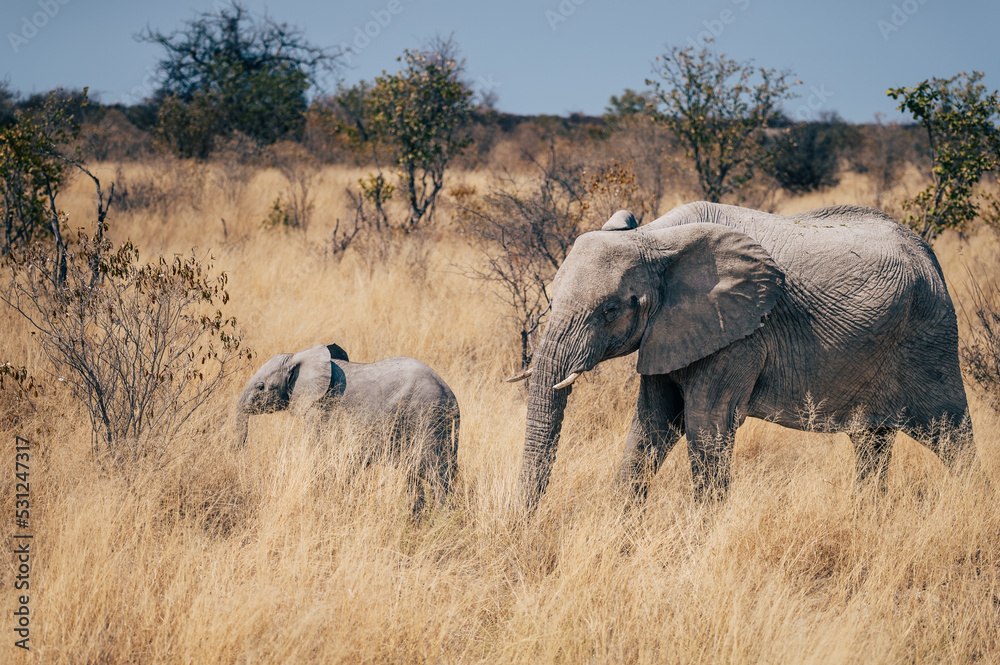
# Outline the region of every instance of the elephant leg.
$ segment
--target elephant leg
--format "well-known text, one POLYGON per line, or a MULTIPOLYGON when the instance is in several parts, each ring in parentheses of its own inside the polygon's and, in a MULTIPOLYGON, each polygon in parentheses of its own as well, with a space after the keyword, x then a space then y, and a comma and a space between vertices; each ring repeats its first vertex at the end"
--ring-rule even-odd
POLYGON ((677 374, 684 391, 684 423, 696 499, 704 501, 724 498, 728 490, 731 472, 731 464, 736 431, 746 418, 750 399, 764 363, 766 353, 765 348, 746 337, 743 343, 735 343, 711 357, 695 363, 677 374))
POLYGON ((855 451, 855 457, 857 476, 859 483, 867 480, 874 473, 877 480, 879 489, 885 489, 886 474, 891 456, 892 446, 898 430, 888 427, 877 427, 853 434, 851 438, 855 451))
POLYGON ((417 516, 424 510, 426 503, 425 494, 428 488, 433 492, 435 505, 440 508, 445 504, 448 495, 452 488, 457 467, 457 454, 459 419, 457 415, 444 419, 435 414, 433 416, 420 420, 412 433, 409 448, 412 458, 408 467, 409 471, 408 476, 410 490, 414 497, 413 515, 417 516))
POLYGON ((415 519, 421 516, 426 506, 425 489, 422 477, 423 473, 415 472, 408 475, 408 483, 409 493, 412 499, 412 507, 411 516, 415 519))
POLYGON ((416 437, 404 443, 410 444, 399 451, 397 462, 405 472, 407 488, 407 494, 412 504, 412 518, 418 518, 426 507, 426 500, 427 484, 434 488, 434 477, 433 466, 426 457, 426 453, 423 449, 425 442, 416 437))
POLYGON ((701 410, 695 409, 701 400, 693 401, 688 399, 685 409, 685 432, 688 442, 688 451, 696 499, 703 501, 724 499, 728 491, 731 472, 731 464, 736 432, 746 416, 745 400, 738 400, 728 403, 718 404, 712 409, 701 410))
POLYGON ((719 500, 724 499, 728 491, 731 473, 731 463, 737 425, 717 426, 714 430, 706 427, 695 430, 689 427, 687 433, 689 458, 694 486, 695 497, 701 501, 719 500))
POLYGON ((971 423, 967 412, 949 414, 925 427, 907 427, 904 431, 937 454, 951 471, 962 468, 971 468, 977 473, 982 473, 981 465, 976 450, 971 423))
POLYGON ((436 500, 439 506, 443 504, 448 495, 453 489, 458 469, 458 440, 460 425, 460 417, 457 413, 439 422, 435 429, 435 437, 437 444, 435 459, 435 475, 434 484, 436 500))
POLYGON ((636 410, 629 433, 619 472, 619 483, 627 492, 630 500, 640 504, 645 500, 649 485, 660 466, 683 432, 684 401, 679 387, 667 375, 641 375, 640 387, 636 410))
POLYGON ((450 450, 445 446, 451 442, 438 439, 435 443, 435 448, 429 451, 427 458, 421 463, 418 484, 422 480, 428 485, 433 493, 435 504, 439 507, 443 506, 451 489, 456 466, 454 456, 449 454, 450 450))

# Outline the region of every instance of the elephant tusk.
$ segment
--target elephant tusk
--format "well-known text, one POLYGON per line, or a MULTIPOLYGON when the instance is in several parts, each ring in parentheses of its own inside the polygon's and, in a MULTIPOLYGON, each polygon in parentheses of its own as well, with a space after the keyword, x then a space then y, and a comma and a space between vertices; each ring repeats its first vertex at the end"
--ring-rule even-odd
POLYGON ((512 383, 522 381, 530 377, 534 370, 530 368, 515 376, 507 378, 505 382, 512 383))
POLYGON ((567 377, 562 381, 554 385, 553 388, 558 390, 569 386, 581 375, 575 371, 567 377))

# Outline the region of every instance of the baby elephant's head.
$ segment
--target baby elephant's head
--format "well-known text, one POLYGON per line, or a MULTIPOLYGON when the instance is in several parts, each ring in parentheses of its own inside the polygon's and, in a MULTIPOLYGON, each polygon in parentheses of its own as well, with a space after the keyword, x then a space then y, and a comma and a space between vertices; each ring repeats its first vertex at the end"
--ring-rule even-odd
POLYGON ((347 354, 338 345, 332 344, 328 346, 319 346, 294 354, 279 354, 270 359, 253 375, 240 396, 237 404, 238 426, 238 440, 241 446, 247 438, 249 416, 278 412, 292 407, 299 411, 305 410, 326 394, 330 387, 332 374, 331 360, 348 360, 347 354))
POLYGON ((301 364, 292 362, 294 354, 278 354, 266 362, 251 378, 238 400, 238 410, 249 415, 272 413, 286 409, 289 405, 291 390, 294 386, 301 364))

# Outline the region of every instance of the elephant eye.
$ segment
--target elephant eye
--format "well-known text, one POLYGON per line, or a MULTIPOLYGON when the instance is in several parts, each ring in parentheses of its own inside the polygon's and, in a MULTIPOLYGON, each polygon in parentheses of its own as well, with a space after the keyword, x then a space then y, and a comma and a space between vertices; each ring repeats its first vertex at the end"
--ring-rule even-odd
POLYGON ((264 389, 264 384, 262 383, 256 385, 256 390, 261 391, 265 390, 264 389))
POLYGON ((610 323, 619 318, 622 312, 622 308, 620 304, 612 302, 605 305, 603 313, 606 322, 610 323))

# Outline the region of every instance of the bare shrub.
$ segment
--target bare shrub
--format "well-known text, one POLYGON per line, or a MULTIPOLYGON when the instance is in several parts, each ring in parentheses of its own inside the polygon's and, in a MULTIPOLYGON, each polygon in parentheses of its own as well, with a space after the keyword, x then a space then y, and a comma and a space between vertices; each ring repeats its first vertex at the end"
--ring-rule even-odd
POLYGON ((324 259, 340 260, 349 248, 360 254, 371 275, 389 263, 404 266, 415 280, 425 280, 430 270, 430 254, 431 246, 428 242, 428 233, 422 228, 413 229, 391 224, 385 206, 394 189, 379 173, 359 181, 360 191, 351 187, 345 188, 344 216, 337 218, 333 229, 318 246, 319 252, 324 259))
POLYGON ((776 211, 778 206, 778 196, 781 186, 777 179, 765 172, 761 172, 752 180, 747 183, 737 192, 733 196, 734 203, 741 206, 772 213, 776 211))
POLYGON ((119 164, 116 170, 115 184, 116 190, 116 208, 121 211, 150 213, 166 220, 184 209, 201 211, 207 171, 207 165, 190 160, 180 160, 169 156, 141 166, 134 170, 138 175, 129 175, 119 164))
POLYGON ((877 113, 874 123, 864 127, 860 135, 859 148, 848 153, 848 161, 855 172, 868 175, 870 186, 871 204, 898 217, 902 217, 902 209, 892 197, 892 192, 899 182, 908 162, 916 158, 913 146, 913 139, 906 130, 897 123, 886 123, 882 115, 877 113))
POLYGON ((315 193, 314 188, 319 176, 319 164, 315 157, 298 143, 282 142, 274 147, 271 155, 274 166, 288 182, 288 188, 285 193, 287 204, 287 226, 305 231, 309 224, 314 205, 315 193))
POLYGON ((323 258, 339 260, 357 237, 362 228, 367 228, 371 226, 370 212, 363 196, 355 192, 351 188, 346 188, 345 192, 348 198, 349 203, 346 207, 345 219, 351 220, 342 224, 342 220, 338 216, 333 230, 326 238, 322 246, 323 258))
POLYGON ((245 366, 251 352, 241 346, 243 336, 234 318, 224 316, 218 307, 228 302, 226 273, 212 274, 211 259, 177 256, 141 262, 138 250, 129 240, 116 247, 106 238, 105 208, 102 198, 97 231, 92 238, 80 229, 61 266, 51 244, 39 243, 12 254, 5 263, 9 276, 0 287, 0 299, 24 316, 39 333, 44 352, 86 408, 93 428, 95 453, 105 453, 119 464, 162 451, 154 445, 167 442, 225 379, 245 366))
POLYGON ((257 170, 257 163, 261 157, 260 144, 240 132, 234 132, 222 142, 212 156, 213 167, 212 178, 217 190, 222 192, 227 210, 239 211, 248 185, 257 170))
POLYGON ((667 190, 668 178, 675 187, 680 182, 686 183, 688 189, 695 190, 695 182, 685 170, 680 160, 675 158, 676 146, 670 131, 660 123, 644 114, 637 114, 618 121, 609 142, 613 147, 617 159, 630 165, 635 175, 637 185, 647 198, 651 213, 655 216, 660 209, 667 190))
MULTIPOLYGON (((528 368, 534 351, 532 338, 549 303, 547 286, 564 259, 581 229, 587 191, 583 168, 577 164, 565 162, 551 143, 549 155, 545 163, 531 158, 536 168, 534 175, 525 182, 507 173, 496 175, 488 191, 479 197, 473 189, 456 189, 450 192, 459 207, 463 233, 482 256, 481 264, 467 268, 470 276, 499 286, 503 299, 510 307, 520 330, 522 368, 528 368)), ((590 180, 590 184, 598 191, 607 180, 599 176, 590 180)))
POLYGON ((366 262, 371 268, 386 261, 399 243, 397 242, 400 236, 405 234, 405 230, 391 225, 386 207, 396 188, 384 178, 380 171, 358 181, 359 189, 345 188, 347 200, 345 207, 345 218, 351 220, 341 228, 341 221, 338 217, 333 233, 328 236, 323 253, 338 259, 352 245, 366 257, 366 262))
POLYGON ((626 209, 633 213, 638 223, 642 223, 647 212, 653 213, 655 195, 647 197, 639 185, 631 162, 624 164, 613 160, 595 168, 586 170, 583 177, 584 195, 581 202, 581 214, 600 224, 607 220, 618 210, 626 209))
POLYGON ((640 223, 653 209, 653 199, 639 185, 630 163, 624 164, 615 160, 590 168, 563 156, 550 134, 547 157, 540 159, 526 154, 535 171, 528 179, 505 172, 494 176, 487 192, 480 196, 474 188, 454 188, 449 193, 459 209, 462 232, 482 257, 481 264, 467 268, 470 277, 498 285, 520 330, 522 368, 529 367, 533 354, 533 337, 549 304, 548 286, 580 232, 598 228, 619 209, 629 209, 640 223))
POLYGON ((14 426, 20 422, 24 406, 34 409, 32 398, 38 398, 43 386, 28 371, 26 367, 14 365, 10 362, 0 363, 0 421, 8 426, 14 426))
POLYGON ((168 214, 172 204, 169 194, 155 178, 141 178, 133 179, 124 172, 121 165, 117 166, 115 176, 116 185, 118 189, 117 208, 124 211, 150 211, 164 215, 168 214))
POLYGON ((976 266, 983 277, 977 277, 971 268, 968 272, 970 290, 971 310, 961 308, 970 332, 962 341, 960 347, 960 355, 966 372, 982 390, 988 401, 996 408, 1000 409, 1000 283, 996 276, 996 266, 1000 264, 1000 253, 994 252, 992 268, 985 266, 976 266))

